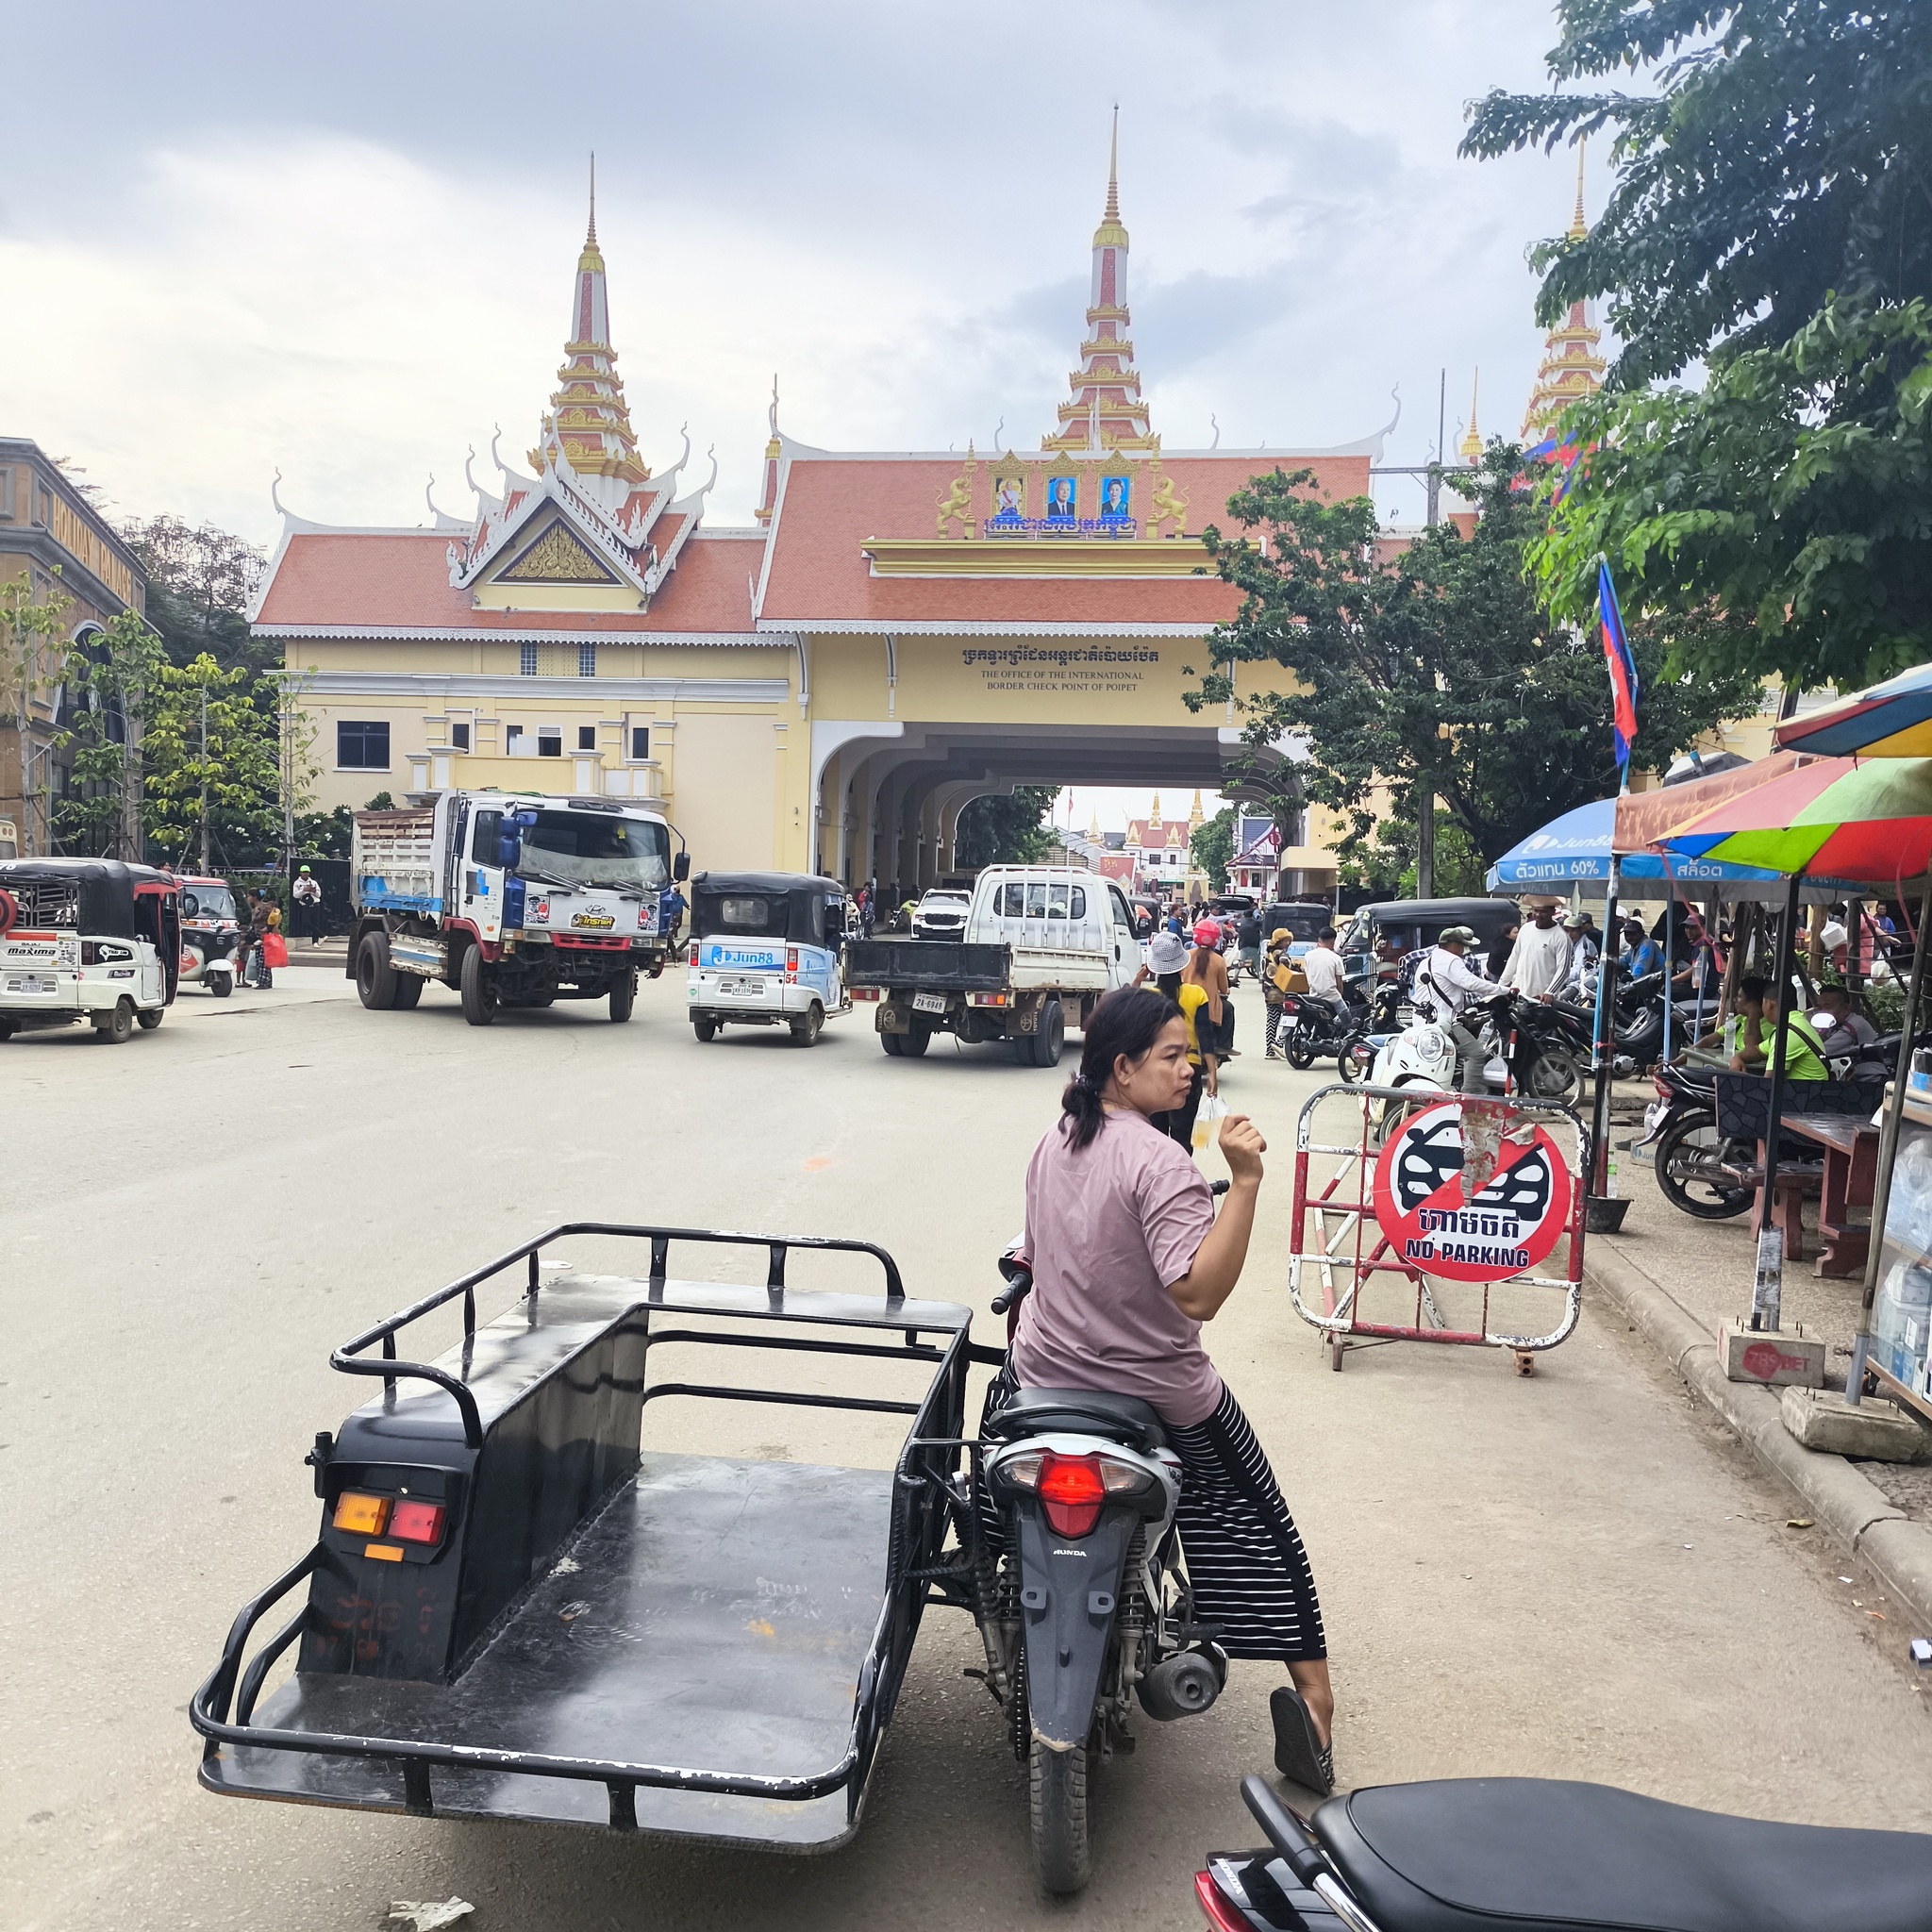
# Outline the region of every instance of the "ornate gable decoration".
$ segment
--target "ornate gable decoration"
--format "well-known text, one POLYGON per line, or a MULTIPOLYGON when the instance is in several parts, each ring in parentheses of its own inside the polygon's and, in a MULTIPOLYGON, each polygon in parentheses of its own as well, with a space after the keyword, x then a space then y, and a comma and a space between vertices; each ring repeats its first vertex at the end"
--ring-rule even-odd
POLYGON ((556 519, 506 567, 496 574, 498 581, 527 583, 587 584, 616 585, 620 580, 615 572, 604 565, 576 539, 559 517, 556 519))

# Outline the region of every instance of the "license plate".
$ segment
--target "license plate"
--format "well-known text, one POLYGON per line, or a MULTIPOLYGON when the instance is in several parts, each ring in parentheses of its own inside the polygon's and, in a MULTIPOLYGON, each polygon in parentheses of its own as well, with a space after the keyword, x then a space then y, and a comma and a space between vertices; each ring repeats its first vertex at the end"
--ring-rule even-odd
POLYGON ((944 994, 930 992, 919 992, 914 995, 912 1002, 913 1010, 925 1013, 942 1014, 947 1010, 948 1001, 944 994))
POLYGON ((8 979, 6 986, 8 991, 30 994, 50 993, 57 991, 58 981, 51 979, 29 978, 8 979))
POLYGON ((766 988, 761 978, 720 977, 719 990, 722 994, 751 997, 762 996, 766 988))

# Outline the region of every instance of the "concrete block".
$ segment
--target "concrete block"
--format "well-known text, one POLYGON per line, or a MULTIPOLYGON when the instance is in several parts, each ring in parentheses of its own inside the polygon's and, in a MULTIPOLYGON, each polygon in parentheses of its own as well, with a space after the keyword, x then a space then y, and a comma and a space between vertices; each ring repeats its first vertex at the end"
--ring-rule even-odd
POLYGON ((1719 1329, 1719 1358, 1725 1376, 1732 1381, 1754 1382, 1766 1387, 1796 1386, 1810 1389, 1822 1388, 1824 1378, 1826 1350, 1824 1342, 1807 1334, 1801 1324, 1788 1328, 1752 1330, 1748 1325, 1726 1321, 1719 1329))
POLYGON ((1932 1459, 1932 1431, 1890 1400, 1868 1396, 1857 1407, 1848 1406, 1841 1391, 1787 1385, 1780 1399, 1783 1425, 1803 1446, 1818 1452, 1893 1462, 1912 1462, 1932 1459))

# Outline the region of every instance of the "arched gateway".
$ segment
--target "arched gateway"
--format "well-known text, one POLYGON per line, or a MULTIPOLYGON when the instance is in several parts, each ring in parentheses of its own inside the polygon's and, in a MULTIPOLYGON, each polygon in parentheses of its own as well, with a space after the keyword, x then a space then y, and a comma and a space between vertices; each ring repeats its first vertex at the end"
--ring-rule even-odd
POLYGON ((1280 464, 1310 467, 1325 494, 1363 495, 1385 433, 1324 451, 1163 451, 1139 391, 1126 299, 1127 243, 1111 167, 1105 215, 1094 236, 1087 332, 1058 428, 1036 452, 842 454, 805 446, 778 431, 774 395, 756 525, 737 530, 704 524, 710 477, 690 488, 683 458, 655 477, 641 459, 615 365, 594 212, 577 269, 565 359, 525 475, 492 454, 496 489, 469 478, 478 514, 410 529, 329 528, 284 513, 284 531, 253 614, 257 636, 280 640, 316 733, 320 805, 362 804, 371 794, 496 786, 662 800, 703 866, 815 871, 914 888, 950 870, 958 813, 972 797, 1024 783, 1219 786, 1240 741, 1234 719, 1189 712, 1181 698, 1208 631, 1235 613, 1235 593, 1208 574, 1199 531, 1251 475, 1280 464))

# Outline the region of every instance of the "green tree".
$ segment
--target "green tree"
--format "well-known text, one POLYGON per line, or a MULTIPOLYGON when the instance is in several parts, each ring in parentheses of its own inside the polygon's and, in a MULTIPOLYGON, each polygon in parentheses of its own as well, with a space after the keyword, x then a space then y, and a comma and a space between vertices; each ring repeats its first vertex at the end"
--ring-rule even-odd
POLYGON ((1875 310, 1836 299, 1787 343, 1724 357, 1700 393, 1675 388, 1591 398, 1565 415, 1566 431, 1592 447, 1527 556, 1557 614, 1583 623, 1595 611, 1598 555, 1607 556, 1625 610, 1656 611, 1683 625, 1674 665, 1710 675, 1777 673, 1790 689, 1830 684, 1852 690, 1932 657, 1932 306, 1923 301, 1875 310), (1712 608, 1738 613, 1749 623, 1693 623, 1712 608))
MULTIPOLYGON (((1275 664, 1291 675, 1285 689, 1241 693, 1246 740, 1257 746, 1306 736, 1311 756, 1299 769, 1308 794, 1342 814, 1348 826, 1340 858, 1367 866, 1379 820, 1415 823, 1418 794, 1426 788, 1485 862, 1559 813, 1616 789, 1607 681, 1599 643, 1541 612, 1524 575, 1524 545, 1541 529, 1542 507, 1514 488, 1519 452, 1498 441, 1486 454, 1474 490, 1481 512, 1468 540, 1450 523, 1426 532, 1390 564, 1375 560, 1376 513, 1368 498, 1329 501, 1313 495, 1311 471, 1257 476, 1227 507, 1246 534, 1229 539, 1210 525, 1203 537, 1222 576, 1244 592, 1241 614, 1213 636, 1213 658, 1275 664)), ((1755 710, 1759 688, 1750 674, 1665 675, 1670 638, 1656 626, 1631 626, 1631 643, 1645 688, 1633 762, 1658 768, 1717 721, 1755 710)), ((1194 708, 1228 701, 1230 678, 1218 669, 1187 696, 1194 708)), ((1723 621, 1702 613, 1678 628, 1719 626, 1723 621)))
POLYGON ((258 864, 276 850, 281 827, 282 760, 278 712, 279 688, 274 678, 254 676, 244 666, 225 670, 205 651, 182 667, 165 663, 159 669, 146 732, 148 836, 167 859, 203 861, 205 822, 208 862, 224 868, 258 864))
POLYGON ((1932 294, 1932 7, 1909 0, 1557 0, 1558 43, 1544 58, 1554 92, 1524 95, 1494 91, 1474 106, 1461 153, 1486 158, 1611 129, 1617 184, 1601 217, 1581 239, 1548 239, 1532 251, 1532 266, 1544 274, 1536 312, 1547 326, 1576 300, 1602 295, 1622 347, 1610 375, 1613 388, 1670 377, 1723 344, 1737 352, 1778 345, 1799 334, 1835 291, 1868 308, 1932 294), (1628 72, 1652 81, 1645 92, 1574 88, 1628 72))
POLYGON ((69 754, 67 788, 54 807, 54 827, 63 848, 89 857, 141 858, 141 798, 144 725, 155 700, 158 675, 166 669, 159 642, 142 617, 125 609, 99 630, 87 632, 68 648, 64 663, 62 718, 55 741, 69 754))
MULTIPOLYGON (((0 583, 0 727, 15 731, 15 754, 20 765, 17 781, 24 810, 30 814, 38 799, 42 825, 48 828, 51 778, 43 758, 40 772, 32 770, 33 709, 58 682, 64 660, 65 616, 73 602, 51 586, 43 595, 36 589, 30 573, 0 583)), ((30 823, 19 828, 30 845, 35 836, 30 823)))
POLYGON ((960 870, 974 870, 991 864, 1025 864, 1042 861, 1055 840, 1043 821, 1058 795, 1058 787, 1016 786, 1010 795, 988 794, 973 799, 960 810, 956 829, 955 857, 960 870))
POLYGON ((1190 844, 1191 858, 1195 868, 1207 874, 1211 891, 1218 892, 1227 890, 1229 870, 1234 855, 1236 808, 1224 806, 1191 834, 1190 844))

